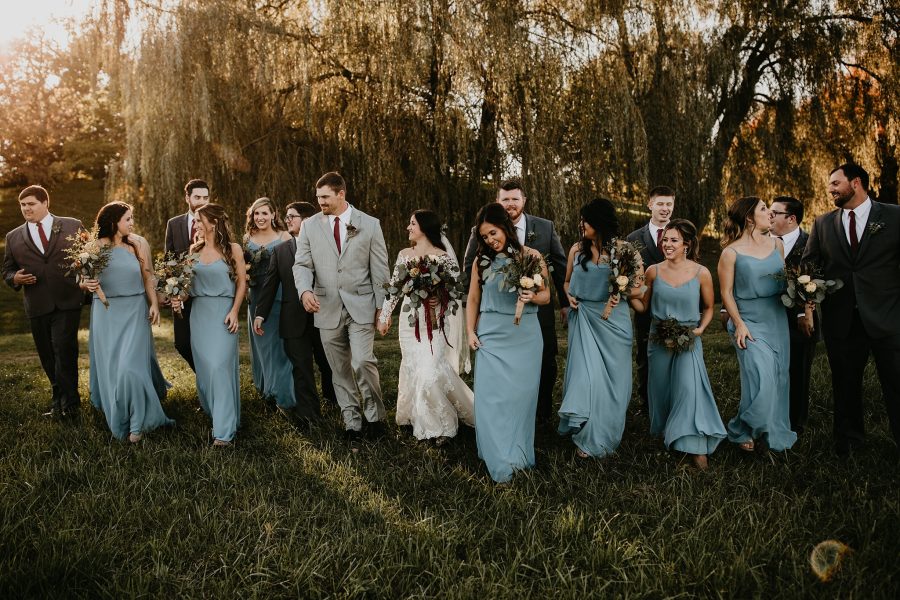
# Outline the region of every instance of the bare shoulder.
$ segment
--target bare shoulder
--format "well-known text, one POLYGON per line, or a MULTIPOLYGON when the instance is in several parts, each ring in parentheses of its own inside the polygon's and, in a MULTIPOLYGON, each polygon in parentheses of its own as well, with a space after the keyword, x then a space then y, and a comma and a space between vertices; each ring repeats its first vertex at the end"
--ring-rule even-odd
POLYGON ((231 242, 231 247, 232 255, 237 258, 238 256, 243 261, 243 249, 241 245, 235 242, 231 242))
POLYGON ((580 249, 581 245, 578 241, 571 246, 569 253, 570 256, 574 256, 580 249))

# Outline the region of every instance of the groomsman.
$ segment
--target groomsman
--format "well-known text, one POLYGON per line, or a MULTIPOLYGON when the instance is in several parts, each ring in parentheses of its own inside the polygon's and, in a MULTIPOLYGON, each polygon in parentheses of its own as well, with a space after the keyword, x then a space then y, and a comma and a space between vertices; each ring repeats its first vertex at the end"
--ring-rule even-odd
MULTIPOLYGON (((521 180, 516 177, 501 182, 498 191, 497 202, 503 205, 514 224, 519 242, 524 245, 537 250, 547 257, 553 268, 551 274, 560 304, 560 316, 564 323, 569 309, 569 303, 563 288, 567 263, 567 259, 552 221, 524 213, 525 204, 527 200, 521 180)), ((543 341, 543 351, 536 422, 539 426, 550 427, 553 421, 553 390, 557 376, 557 366, 556 359, 558 348, 553 307, 552 303, 538 307, 538 317, 541 328, 543 341)), ((464 266, 467 273, 471 271, 477 249, 474 229, 473 228, 464 257, 464 266)))
POLYGON ((279 284, 282 291, 279 330, 287 357, 291 361, 296 402, 295 415, 307 424, 321 417, 320 404, 315 384, 313 369, 314 356, 320 371, 324 396, 335 402, 331 370, 324 353, 318 329, 314 325, 312 315, 303 309, 293 276, 293 264, 296 252, 298 236, 304 220, 318 212, 311 204, 304 202, 294 202, 287 206, 285 219, 291 238, 274 249, 259 297, 254 316, 254 333, 262 335, 264 322, 270 314, 279 284))
MULTIPOLYGON (((825 298, 822 304, 824 338, 832 374, 835 449, 839 456, 847 456, 854 447, 863 445, 865 436, 862 393, 863 375, 870 353, 873 355, 894 441, 900 446, 900 207, 874 202, 868 196, 869 174, 857 164, 843 164, 830 173, 828 189, 837 209, 815 219, 802 261, 821 264, 826 279, 841 279, 844 284, 843 288, 825 298)), ((815 325, 804 318, 799 321, 802 331, 811 332, 815 325)))
MULTIPOLYGON (((645 271, 651 265, 663 262, 665 258, 661 249, 661 239, 663 230, 670 220, 674 209, 675 193, 669 186, 656 186, 650 190, 648 204, 651 215, 649 222, 626 236, 626 241, 639 243, 641 247, 640 251, 645 271)), ((647 351, 651 317, 649 310, 644 313, 634 313, 636 348, 636 360, 638 375, 638 393, 646 410, 647 406, 648 356, 647 351)))
MULTIPOLYGON (((818 316, 814 312, 814 324, 812 336, 798 328, 798 318, 805 314, 795 308, 786 308, 790 333, 790 413, 791 429, 799 435, 805 428, 808 416, 810 374, 817 343, 820 338, 818 323, 818 316)), ((769 210, 771 227, 769 234, 783 240, 785 267, 799 267, 809 236, 800 226, 804 213, 804 205, 798 200, 789 196, 779 196, 774 199, 769 210)))
MULTIPOLYGON (((191 179, 185 186, 185 201, 188 208, 187 212, 172 218, 167 223, 165 237, 165 253, 186 254, 194 240, 199 225, 195 217, 195 211, 210 201, 209 185, 201 179, 191 179)), ((181 313, 182 317, 173 319, 175 348, 188 364, 195 371, 191 347, 190 324, 191 298, 188 298, 182 305, 181 313)))
POLYGON ((49 213, 49 194, 42 186, 32 185, 22 190, 18 197, 19 204, 25 223, 7 233, 3 269, 4 280, 15 290, 24 289, 24 306, 26 315, 30 320, 32 334, 42 366, 50 382, 52 390, 52 405, 46 417, 75 418, 79 415, 80 399, 78 388, 78 341, 77 336, 84 296, 73 275, 67 275, 65 251, 72 244, 67 239, 83 229, 82 223, 77 219, 57 216, 49 213))

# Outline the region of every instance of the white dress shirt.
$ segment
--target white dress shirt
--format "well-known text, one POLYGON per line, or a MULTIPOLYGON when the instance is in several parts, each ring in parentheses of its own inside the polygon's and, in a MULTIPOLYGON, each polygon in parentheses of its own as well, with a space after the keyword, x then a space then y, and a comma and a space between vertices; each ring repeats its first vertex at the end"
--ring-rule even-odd
POLYGON ((656 237, 660 234, 656 233, 664 228, 656 226, 651 220, 648 224, 651 237, 655 245, 658 245, 658 241, 661 241, 661 238, 656 237))
POLYGON ((339 217, 340 223, 339 228, 341 244, 341 253, 345 247, 347 238, 347 225, 348 225, 352 215, 352 206, 348 203, 345 211, 339 215, 328 215, 329 223, 329 228, 333 233, 334 225, 334 220, 339 217))
MULTIPOLYGON (((855 220, 857 241, 861 241, 865 230, 872 205, 871 200, 867 197, 863 203, 853 210, 855 216, 855 220)), ((842 209, 842 216, 841 214, 842 223, 848 242, 850 242, 849 215, 850 209, 842 209)))
MULTIPOLYGON (((36 223, 27 222, 27 224, 29 233, 33 241, 43 255, 46 251, 43 245, 36 223)), ((53 222, 53 216, 49 212, 40 222, 44 233, 49 242, 50 241, 53 222)))
POLYGON ((514 225, 519 243, 523 246, 525 245, 526 235, 526 220, 525 215, 526 214, 522 213, 519 218, 518 222, 514 223, 514 225))
POLYGON ((799 237, 800 233, 800 228, 798 227, 790 232, 781 236, 775 236, 782 240, 784 248, 784 256, 787 257, 791 252, 799 237))

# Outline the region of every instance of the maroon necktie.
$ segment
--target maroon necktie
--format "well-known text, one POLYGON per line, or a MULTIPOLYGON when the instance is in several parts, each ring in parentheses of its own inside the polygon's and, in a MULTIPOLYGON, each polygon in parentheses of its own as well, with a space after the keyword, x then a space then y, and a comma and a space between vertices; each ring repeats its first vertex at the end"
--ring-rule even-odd
POLYGON ((851 248, 854 253, 856 253, 858 249, 859 244, 857 235, 855 214, 852 209, 849 213, 849 235, 851 248))
POLYGON ((193 219, 191 223, 190 244, 193 244, 196 240, 196 236, 198 228, 197 225, 197 218, 193 219))
POLYGON ((656 239, 656 244, 658 249, 662 254, 662 247, 661 242, 663 230, 661 228, 657 230, 656 239))
POLYGON ((334 224, 334 228, 333 233, 338 253, 339 255, 341 252, 341 248, 340 225, 340 221, 338 217, 335 217, 334 224))
POLYGON ((49 248, 49 241, 45 233, 41 221, 36 223, 37 226, 39 237, 43 246, 43 253, 47 252, 49 248))

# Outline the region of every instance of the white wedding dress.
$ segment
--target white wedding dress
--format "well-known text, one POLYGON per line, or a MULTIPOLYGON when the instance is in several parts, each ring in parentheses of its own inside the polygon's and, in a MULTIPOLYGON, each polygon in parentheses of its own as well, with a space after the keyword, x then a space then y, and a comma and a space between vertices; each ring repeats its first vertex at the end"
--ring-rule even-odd
MULTIPOLYGON (((468 370, 468 355, 466 342, 463 307, 459 306, 456 316, 447 314, 445 318, 445 335, 435 327, 429 344, 425 322, 424 307, 419 307, 419 320, 420 340, 416 339, 414 327, 409 324, 409 312, 400 312, 398 318, 399 339, 402 355, 398 381, 396 419, 397 425, 412 425, 414 437, 421 440, 456 436, 459 421, 474 427, 474 407, 473 392, 458 375, 461 366, 468 370)), ((458 263, 451 255, 439 255, 438 260, 445 260, 453 272, 459 273, 458 263)), ((386 318, 396 306, 398 299, 394 297, 393 301, 385 300, 382 309, 382 315, 386 318)), ((403 304, 408 306, 409 300, 404 297, 403 304)), ((398 263, 407 259, 399 255, 398 263)))

